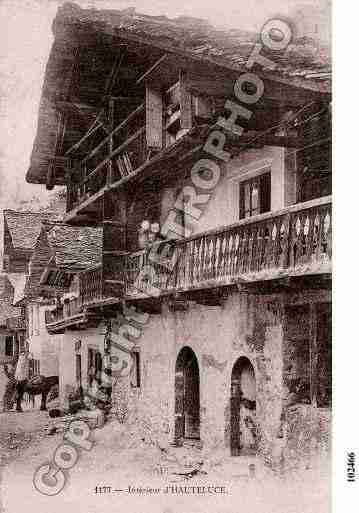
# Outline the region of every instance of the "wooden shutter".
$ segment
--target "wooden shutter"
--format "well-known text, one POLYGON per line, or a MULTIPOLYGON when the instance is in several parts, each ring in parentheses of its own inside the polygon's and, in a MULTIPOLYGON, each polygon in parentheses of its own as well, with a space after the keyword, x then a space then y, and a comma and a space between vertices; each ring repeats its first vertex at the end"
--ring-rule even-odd
POLYGON ((151 84, 146 84, 146 139, 148 147, 161 149, 163 143, 162 138, 163 140, 163 102, 161 90, 156 88, 151 84))
POLYGON ((271 208, 271 175, 270 173, 266 173, 260 177, 259 193, 260 195, 260 213, 270 212, 271 208))
POLYGON ((180 71, 180 96, 181 126, 182 129, 190 129, 192 126, 192 114, 191 99, 191 95, 188 89, 187 82, 187 76, 186 72, 180 71))

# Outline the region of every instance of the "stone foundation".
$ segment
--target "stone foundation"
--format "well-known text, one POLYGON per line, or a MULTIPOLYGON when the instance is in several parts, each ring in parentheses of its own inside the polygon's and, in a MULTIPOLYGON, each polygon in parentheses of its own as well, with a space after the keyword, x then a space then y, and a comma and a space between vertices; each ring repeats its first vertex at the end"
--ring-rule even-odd
MULTIPOLYGON (((255 433, 257 453, 265 463, 275 470, 281 471, 289 466, 305 462, 315 454, 327 451, 329 447, 327 442, 330 430, 330 416, 327 410, 321 410, 310 405, 288 406, 287 366, 290 359, 297 372, 304 372, 300 351, 293 350, 291 339, 288 335, 284 295, 251 295, 247 293, 232 293, 222 306, 205 306, 191 301, 186 311, 171 311, 169 303, 163 302, 161 314, 151 315, 137 343, 140 347, 141 373, 141 389, 134 389, 130 383, 117 382, 113 387, 113 404, 121 423, 134 416, 155 439, 178 443, 178 405, 175 400, 176 379, 176 364, 179 353, 185 346, 192 350, 198 362, 200 390, 200 442, 205 451, 220 450, 224 456, 230 456, 233 439, 231 420, 231 385, 233 395, 233 367, 240 357, 246 358, 253 368, 255 380, 255 427, 248 425, 255 433)), ((310 300, 322 301, 323 292, 310 300)))

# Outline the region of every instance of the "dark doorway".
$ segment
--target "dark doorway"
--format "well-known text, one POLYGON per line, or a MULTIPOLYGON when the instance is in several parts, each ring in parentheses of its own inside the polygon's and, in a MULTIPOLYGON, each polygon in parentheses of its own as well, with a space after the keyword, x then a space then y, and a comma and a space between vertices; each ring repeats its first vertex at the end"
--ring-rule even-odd
POLYGON ((177 358, 176 364, 175 385, 175 438, 177 442, 185 439, 200 440, 200 391, 199 387, 200 383, 198 362, 195 354, 190 347, 184 347, 180 352, 177 358))
POLYGON ((82 363, 81 354, 76 354, 76 380, 78 387, 82 387, 82 363))
POLYGON ((256 412, 256 383, 254 369, 249 359, 245 357, 241 357, 236 362, 233 367, 231 379, 231 423, 230 427, 231 439, 231 456, 248 455, 254 455, 257 451, 257 435, 256 412))
POLYGON ((317 347, 316 372, 312 379, 315 389, 316 387, 315 394, 318 407, 328 408, 331 407, 332 377, 332 320, 331 303, 319 303, 316 307, 316 341, 317 347))
POLYGON ((100 385, 102 381, 102 355, 100 351, 90 348, 88 350, 88 386, 92 386, 93 380, 96 379, 98 385, 100 385))
POLYGON ((13 356, 14 354, 14 343, 13 336, 6 336, 5 343, 5 356, 13 356))

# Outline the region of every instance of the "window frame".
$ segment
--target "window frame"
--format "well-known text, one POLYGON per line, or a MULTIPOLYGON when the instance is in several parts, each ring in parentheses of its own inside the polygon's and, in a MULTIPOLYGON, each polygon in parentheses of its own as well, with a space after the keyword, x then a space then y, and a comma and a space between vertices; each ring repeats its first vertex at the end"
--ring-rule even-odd
POLYGON ((243 177, 243 179, 240 179, 238 185, 239 190, 238 197, 238 218, 241 220, 250 218, 264 213, 271 212, 272 198, 272 173, 271 168, 260 169, 260 172, 254 174, 250 176, 243 177), (252 192, 253 185, 257 180, 258 184, 258 197, 257 201, 258 205, 258 212, 253 213, 252 201, 252 197, 251 192, 249 198, 250 198, 249 215, 246 215, 247 210, 245 204, 245 188, 248 183, 252 192), (268 177, 269 189, 269 198, 268 198, 269 209, 263 211, 261 207, 261 181, 264 177, 268 177))

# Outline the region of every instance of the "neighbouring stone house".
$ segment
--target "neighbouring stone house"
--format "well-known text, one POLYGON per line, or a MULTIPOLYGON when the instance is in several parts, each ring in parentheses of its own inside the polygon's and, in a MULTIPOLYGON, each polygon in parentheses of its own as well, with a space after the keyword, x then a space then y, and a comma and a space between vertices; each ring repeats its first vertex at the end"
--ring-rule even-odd
MULTIPOLYGON (((175 445, 197 444, 207 448, 217 447, 230 456, 256 455, 276 469, 329 452, 331 419, 331 115, 330 62, 324 51, 303 51, 303 41, 293 41, 286 55, 265 54, 279 64, 271 73, 258 66, 253 69, 264 85, 263 97, 254 108, 241 137, 234 133, 229 122, 236 97, 233 89, 258 35, 217 31, 207 23, 190 18, 150 17, 127 11, 88 11, 67 3, 58 12, 53 27, 55 38, 47 65, 31 162, 26 178, 31 183, 67 186, 67 210, 64 221, 75 229, 102 230, 101 253, 96 268, 77 269, 71 258, 66 268, 57 262, 42 275, 42 283, 56 288, 56 278, 79 296, 69 300, 69 314, 59 308, 58 329, 64 330, 61 355, 72 374, 72 383, 82 375, 82 329, 89 330, 103 353, 110 350, 122 355, 124 363, 132 359, 131 373, 114 381, 111 401, 123 423, 131 412, 147 422, 155 432, 175 445), (65 275, 74 275, 66 282, 65 275)), ((47 319, 48 330, 54 330, 54 321, 47 319)))
POLYGON ((47 331, 45 323, 45 312, 52 300, 51 294, 29 294, 28 282, 30 271, 30 263, 38 237, 46 223, 51 217, 50 213, 26 212, 20 212, 12 210, 4 210, 4 243, 3 268, 14 287, 14 296, 13 301, 16 306, 22 309, 24 317, 24 325, 26 329, 25 334, 30 353, 30 365, 29 369, 30 375, 41 374, 45 376, 58 375, 58 352, 56 343, 47 331))
POLYGON ((27 291, 33 297, 51 293, 51 298, 46 307, 43 324, 48 337, 55 341, 58 355, 59 394, 62 407, 67 409, 69 394, 76 392, 80 387, 84 389, 88 387, 93 379, 93 372, 101 370, 104 351, 104 326, 98 324, 103 316, 91 311, 91 303, 101 301, 101 297, 97 295, 96 282, 100 278, 102 253, 102 228, 82 227, 75 227, 59 223, 44 225, 38 237, 30 263, 30 270, 27 291))
POLYGON ((24 348, 25 338, 25 320, 23 308, 14 306, 15 292, 14 282, 16 281, 17 276, 13 274, 9 276, 4 273, 0 274, 0 402, 1 400, 0 408, 2 412, 4 394, 8 380, 4 368, 4 364, 11 364, 15 366, 18 356, 20 350, 24 348))

